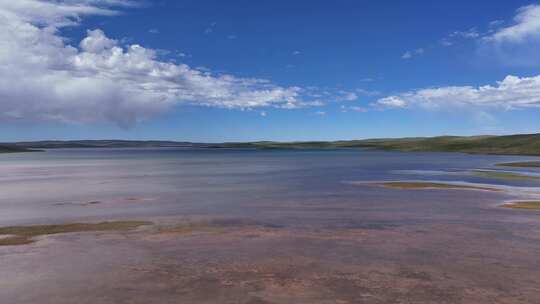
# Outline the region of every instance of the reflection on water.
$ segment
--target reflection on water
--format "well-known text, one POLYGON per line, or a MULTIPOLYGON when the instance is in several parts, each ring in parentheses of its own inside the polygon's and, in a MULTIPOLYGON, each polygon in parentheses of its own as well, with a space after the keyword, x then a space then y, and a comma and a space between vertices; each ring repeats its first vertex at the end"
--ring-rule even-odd
MULTIPOLYGON (((402 153, 351 150, 309 151, 199 150, 173 149, 66 149, 43 152, 0 155, 0 224, 70 221, 83 219, 198 214, 225 214, 233 216, 276 216, 278 207, 289 208, 300 205, 313 204, 329 207, 337 205, 345 209, 349 206, 380 210, 400 208, 396 204, 409 195, 414 198, 414 202, 409 202, 406 208, 424 208, 426 203, 433 207, 432 197, 449 196, 448 192, 412 194, 369 187, 356 187, 342 181, 430 180, 500 185, 512 190, 512 195, 533 195, 540 184, 538 180, 491 179, 487 176, 476 176, 469 173, 476 169, 495 169, 495 163, 528 160, 532 157, 470 155, 450 153, 402 153), (277 208, 272 212, 262 212, 265 208, 277 208)), ((462 193, 451 192, 451 199, 473 200, 466 208, 473 208, 480 201, 491 201, 495 205, 508 198, 508 194, 462 193)), ((512 169, 512 172, 540 173, 539 169, 512 169)))

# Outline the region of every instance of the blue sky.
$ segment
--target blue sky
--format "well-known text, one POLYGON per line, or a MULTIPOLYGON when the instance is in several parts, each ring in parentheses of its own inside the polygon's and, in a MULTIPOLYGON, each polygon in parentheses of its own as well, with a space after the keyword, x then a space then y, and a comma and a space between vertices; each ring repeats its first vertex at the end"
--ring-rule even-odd
POLYGON ((412 136, 532 133, 540 130, 540 3, 528 1, 288 1, 182 1, 76 0, 53 1, 22 0, 16 4, 0 0, 0 41, 0 64, 0 119, 0 141, 95 138, 162 139, 197 141, 292 140, 319 140, 412 136))

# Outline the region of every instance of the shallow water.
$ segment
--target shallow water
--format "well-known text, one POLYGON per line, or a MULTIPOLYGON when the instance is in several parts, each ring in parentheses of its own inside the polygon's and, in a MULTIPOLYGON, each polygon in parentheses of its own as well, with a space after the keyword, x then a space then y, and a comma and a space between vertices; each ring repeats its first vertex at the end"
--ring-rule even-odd
MULTIPOLYGON (((493 179, 475 176, 469 171, 477 169, 509 170, 496 167, 497 163, 538 160, 534 157, 470 155, 454 153, 405 153, 356 150, 290 151, 145 149, 66 149, 43 152, 0 155, 0 226, 26 224, 125 219, 151 220, 158 224, 200 218, 213 220, 224 232, 217 234, 202 233, 192 235, 156 234, 151 230, 131 233, 71 234, 46 237, 29 246, 0 247, 0 298, 11 303, 95 303, 359 303, 404 303, 528 303, 540 297, 540 212, 505 209, 497 206, 509 200, 540 198, 540 181, 493 179), (501 188, 501 192, 438 189, 420 190, 389 189, 373 186, 370 182, 403 180, 463 183, 501 188)), ((512 168, 512 172, 539 173, 538 169, 512 168)))
MULTIPOLYGON (((350 150, 314 151, 195 150, 172 149, 66 149, 43 152, 0 155, 0 225, 28 223, 41 223, 99 218, 105 218, 216 213, 251 216, 256 215, 258 206, 309 204, 322 204, 330 206, 337 201, 364 204, 375 197, 380 207, 393 205, 403 194, 395 191, 386 191, 379 188, 349 186, 343 181, 422 180, 457 181, 526 187, 540 187, 540 181, 523 181, 480 178, 468 174, 467 170, 493 168, 496 163, 535 159, 530 157, 488 156, 444 153, 405 153, 350 150), (101 202, 93 206, 80 207, 87 202, 101 202)), ((484 197, 497 201, 492 194, 478 194, 464 193, 465 196, 484 197)), ((416 197, 417 202, 423 199, 421 195, 416 197)), ((518 169, 523 172, 536 170, 518 169)), ((453 199, 459 194, 453 193, 453 199)))

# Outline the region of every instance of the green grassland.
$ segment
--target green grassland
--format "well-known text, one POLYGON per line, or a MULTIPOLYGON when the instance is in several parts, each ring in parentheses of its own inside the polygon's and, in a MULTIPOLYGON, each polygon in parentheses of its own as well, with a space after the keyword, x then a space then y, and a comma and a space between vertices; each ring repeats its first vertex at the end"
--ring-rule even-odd
POLYGON ((348 148, 371 148, 381 150, 411 152, 454 152, 486 154, 527 155, 540 155, 540 134, 525 134, 523 135, 497 136, 473 136, 469 137, 451 136, 445 136, 425 138, 376 139, 341 141, 286 142, 270 142, 230 143, 216 144, 209 147, 215 148, 243 148, 266 149, 325 149, 348 148))
POLYGON ((202 148, 213 149, 317 149, 333 149, 352 148, 373 149, 391 151, 416 152, 454 152, 484 154, 521 155, 540 156, 540 134, 526 134, 502 136, 445 136, 421 138, 375 139, 337 141, 280 142, 269 141, 249 142, 209 143, 198 143, 163 141, 141 141, 107 140, 59 141, 23 142, 0 145, 0 151, 4 150, 17 153, 16 149, 25 150, 29 149, 80 148, 113 148, 162 147, 202 148))

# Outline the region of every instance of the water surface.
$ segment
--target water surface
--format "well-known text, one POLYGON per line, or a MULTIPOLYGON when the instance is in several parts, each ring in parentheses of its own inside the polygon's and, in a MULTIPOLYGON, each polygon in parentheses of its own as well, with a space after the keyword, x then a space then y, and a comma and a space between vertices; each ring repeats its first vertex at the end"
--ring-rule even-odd
MULTIPOLYGON (((533 157, 469 155, 456 153, 408 153, 355 150, 264 151, 248 150, 128 149, 62 149, 43 152, 0 155, 0 226, 26 224, 127 219, 152 220, 157 226, 181 221, 202 219, 213 222, 220 229, 196 231, 192 234, 162 233, 154 228, 126 233, 93 233, 60 235, 42 238, 30 245, 0 248, 0 298, 6 303, 350 303, 531 303, 540 298, 540 212, 499 208, 505 201, 539 198, 540 181, 478 177, 472 170, 509 170, 496 167, 497 163, 537 160, 533 157), (447 189, 405 190, 376 187, 370 183, 385 181, 432 181, 499 187, 501 192, 447 189)), ((513 172, 538 174, 540 169, 512 168, 513 172)))
MULTIPOLYGON (((493 168, 496 163, 535 159, 528 157, 470 155, 450 153, 415 153, 381 152, 352 150, 314 151, 197 150, 181 149, 59 149, 40 153, 23 153, 0 156, 0 225, 12 224, 79 220, 104 217, 109 218, 153 215, 179 215, 187 213, 223 213, 253 215, 260 206, 308 204, 321 204, 331 207, 334 203, 364 205, 376 203, 377 208, 391 207, 405 194, 394 191, 387 191, 377 188, 350 186, 345 181, 427 180, 471 182, 526 187, 540 186, 539 181, 492 180, 468 174, 468 170, 493 168), (93 208, 81 208, 80 204, 96 201, 104 203, 93 208)), ((496 204, 498 199, 491 194, 463 193, 465 199, 472 196, 491 199, 496 204)), ((421 200, 430 199, 430 195, 416 195, 415 202, 407 204, 407 209, 414 208, 421 200)), ((519 169, 524 172, 539 169, 519 169)), ((453 200, 459 195, 453 191, 453 200)))

